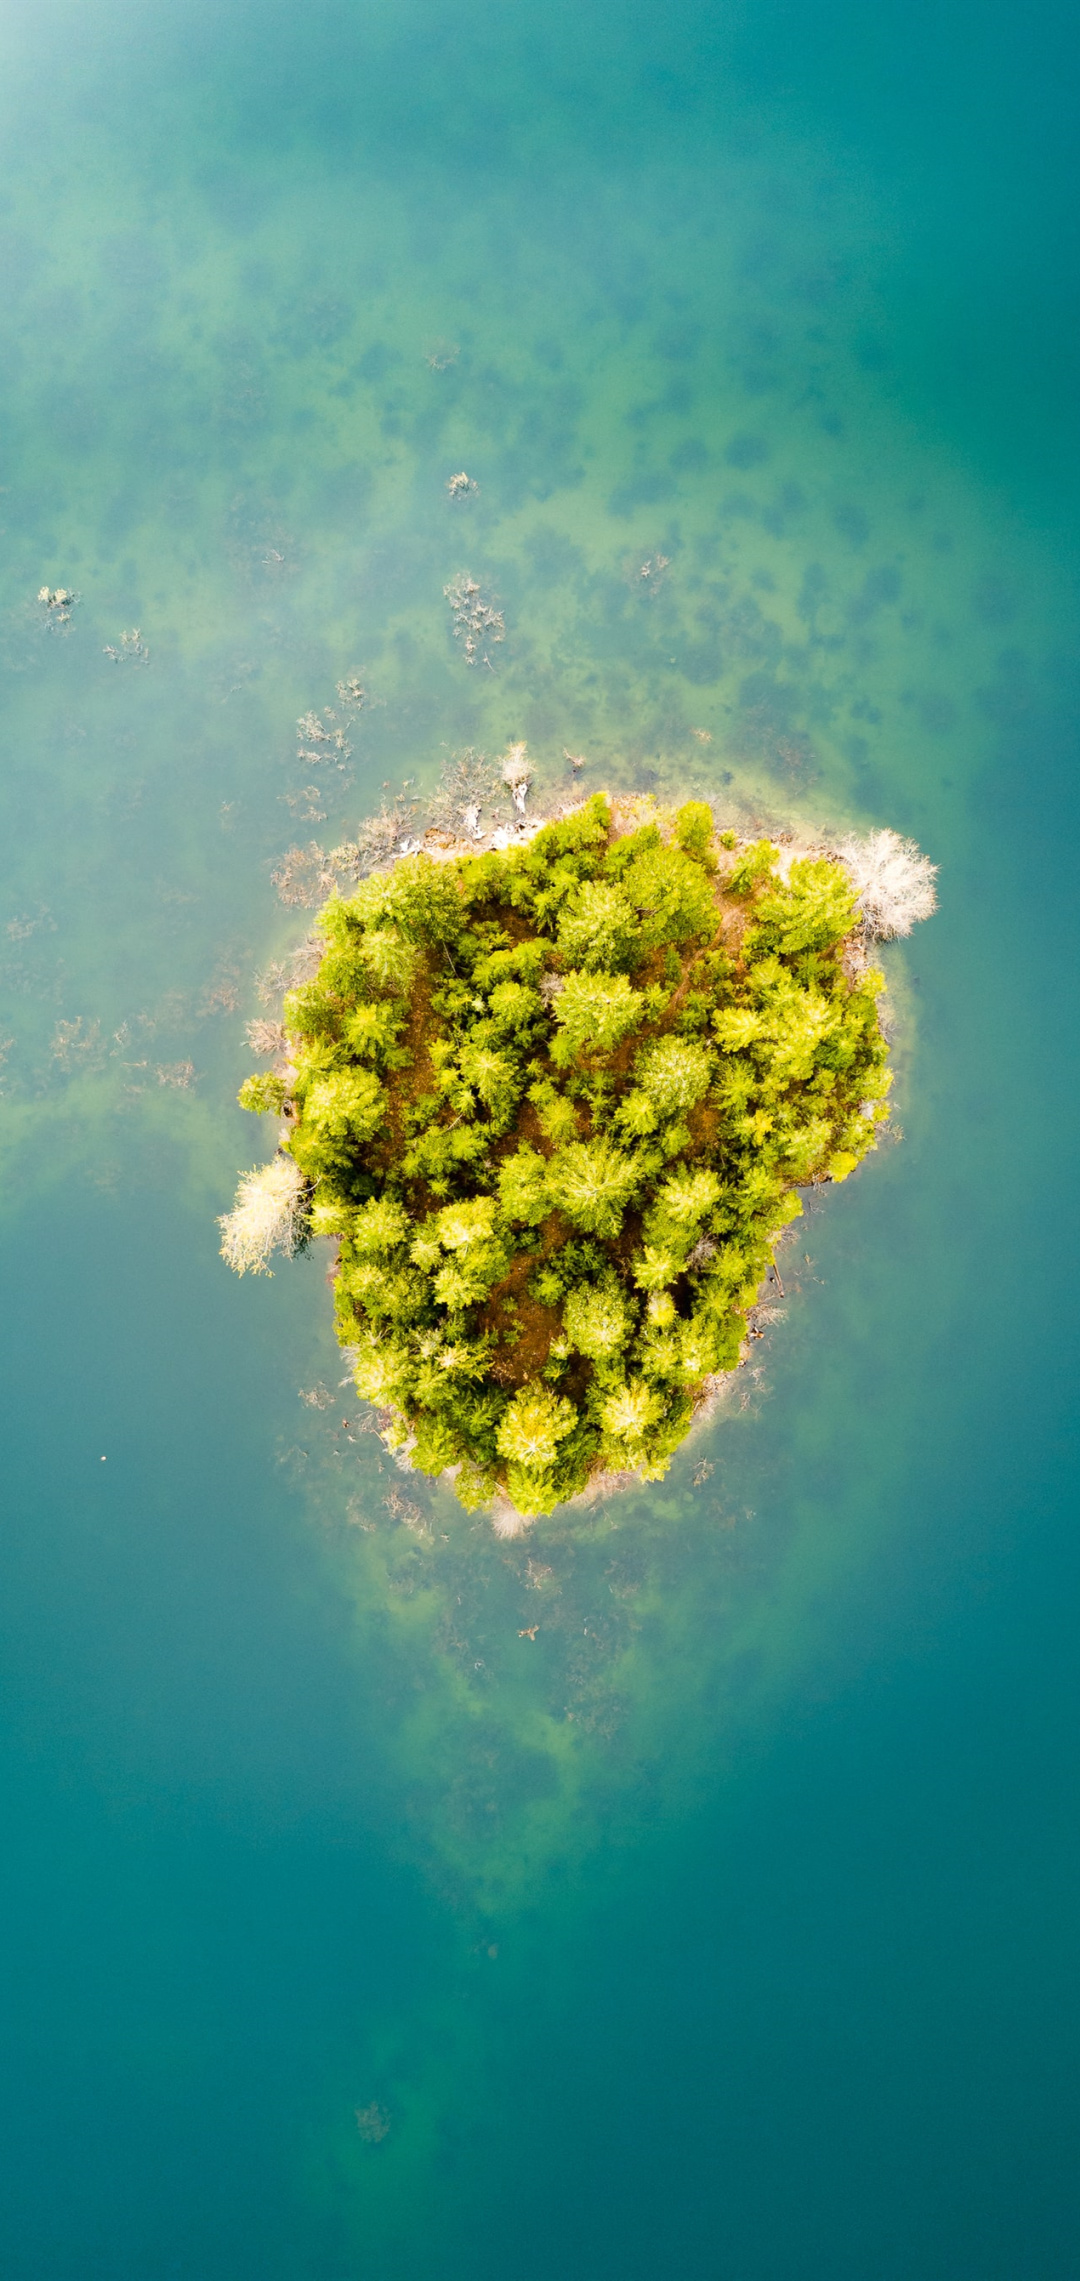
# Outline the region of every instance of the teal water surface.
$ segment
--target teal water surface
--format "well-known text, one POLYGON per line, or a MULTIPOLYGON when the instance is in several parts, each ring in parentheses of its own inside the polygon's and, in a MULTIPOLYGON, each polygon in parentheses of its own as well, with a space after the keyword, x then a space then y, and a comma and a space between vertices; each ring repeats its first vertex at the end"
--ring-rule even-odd
POLYGON ((1 2265, 14 2281, 611 2281, 681 2272, 741 2281, 1070 2281, 1078 2266, 1075 1125, 1077 30, 1064 8, 537 6, 466 16, 443 5, 19 5, 0 7, 0 683, 0 1132, 4 1463, 0 1555, 1 2265), (218 1258, 215 1216, 269 1140, 233 1106, 264 974, 302 939, 312 906, 279 895, 282 857, 331 847, 389 796, 430 791, 447 756, 526 738, 542 783, 704 792, 726 816, 912 833, 941 866, 939 916, 886 958, 899 1070, 894 1138, 796 1230, 761 1358, 660 1485, 508 1543, 390 1465, 341 1376, 320 1249, 266 1281, 235 1282, 218 1258), (443 590, 466 570, 503 617, 502 637, 468 665, 443 590))

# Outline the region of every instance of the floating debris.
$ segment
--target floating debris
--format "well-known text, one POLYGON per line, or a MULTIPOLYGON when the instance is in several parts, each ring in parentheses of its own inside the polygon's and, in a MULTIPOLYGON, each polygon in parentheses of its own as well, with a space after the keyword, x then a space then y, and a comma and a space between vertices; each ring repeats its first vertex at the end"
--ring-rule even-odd
POLYGON ((14 918, 7 922, 5 931, 9 939, 15 942, 22 942, 29 939, 40 930, 44 929, 49 932, 56 932, 56 922, 52 919, 49 906, 39 905, 37 914, 32 917, 27 915, 14 918))
MULTIPOLYGON (((505 618, 484 595, 477 581, 465 572, 459 572, 443 590, 452 610, 454 637, 463 642, 466 664, 475 665, 482 642, 491 647, 505 639, 505 618)), ((491 667, 485 648, 483 661, 491 667)))
POLYGON ((81 598, 76 592, 63 588, 51 589, 44 584, 37 594, 38 603, 55 618, 63 621, 69 618, 72 610, 81 598))
POLYGON ((330 707, 323 708, 323 718, 313 711, 301 716, 297 724, 298 760, 308 765, 320 765, 337 754, 339 768, 343 769, 352 752, 352 747, 343 728, 337 722, 337 715, 330 707))
POLYGON ((191 1090, 197 1081, 197 1075, 194 1064, 189 1059, 174 1063, 154 1066, 159 1087, 185 1091, 191 1090))
POLYGON ((485 811, 498 810, 506 814, 502 780, 494 764, 469 747, 464 753, 443 767, 442 777, 428 809, 430 827, 456 838, 478 839, 481 835, 481 820, 485 811))
POLYGON ((446 339, 438 339, 429 346, 425 353, 426 360, 431 370, 437 372, 448 370, 457 360, 460 354, 460 346, 446 339))
POLYGON ((571 754, 567 748, 563 748, 564 752, 564 757, 570 765, 575 775, 587 764, 586 756, 571 754))
POLYGON ((528 760, 525 741, 510 743, 502 762, 501 771, 502 780, 510 789, 513 805, 520 815, 524 818, 527 796, 533 773, 532 767, 528 760))
POLYGON ((358 713, 367 701, 367 693, 358 676, 351 675, 336 683, 336 693, 341 704, 358 713))
POLYGON ((477 495, 480 486, 463 470, 452 475, 447 482, 446 489, 450 499, 456 499, 477 495))
POLYGON ((325 728, 318 714, 311 710, 297 720, 298 743, 329 741, 329 731, 325 728))
POLYGON ((149 663, 150 653, 147 645, 143 642, 139 627, 121 633, 120 646, 106 645, 102 653, 115 663, 122 664, 126 662, 145 665, 149 663))
POLYGON ((670 559, 658 552, 654 557, 648 558, 639 566, 637 573, 637 581, 653 591, 657 591, 664 582, 666 573, 670 567, 670 559))
POLYGON ((695 1469, 692 1478, 692 1484, 694 1488, 699 1488, 710 1478, 715 1469, 714 1464, 707 1460, 702 1460, 695 1469))

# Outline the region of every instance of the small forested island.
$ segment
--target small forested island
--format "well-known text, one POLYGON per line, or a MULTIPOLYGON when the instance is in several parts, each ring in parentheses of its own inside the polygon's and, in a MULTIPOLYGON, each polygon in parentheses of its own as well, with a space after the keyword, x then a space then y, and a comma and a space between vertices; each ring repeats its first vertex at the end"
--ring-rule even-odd
POLYGON ((802 1211, 797 1189, 847 1177, 875 1144, 890 1081, 869 940, 903 932, 934 907, 933 866, 891 832, 826 851, 717 831, 710 808, 596 795, 539 828, 522 824, 482 848, 440 832, 324 904, 317 922, 322 957, 314 976, 286 995, 278 1067, 245 1081, 240 1104, 284 1117, 278 1154, 242 1181, 235 1210, 222 1221, 224 1255, 241 1273, 317 1234, 337 1239, 336 1322, 360 1395, 378 1408, 386 1444, 423 1473, 448 1476, 466 1509, 493 1501, 512 1527, 583 1492, 600 1477, 659 1479, 702 1404, 744 1353, 748 1321, 782 1229, 802 1211))

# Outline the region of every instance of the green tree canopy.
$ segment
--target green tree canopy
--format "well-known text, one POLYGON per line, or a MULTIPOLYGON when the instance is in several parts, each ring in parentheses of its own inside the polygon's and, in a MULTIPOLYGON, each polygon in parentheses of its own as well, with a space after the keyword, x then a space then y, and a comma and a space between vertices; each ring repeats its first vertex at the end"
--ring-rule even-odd
POLYGON ((703 802, 669 813, 599 796, 505 852, 412 854, 324 906, 319 972, 285 999, 286 1048, 276 1069, 247 1079, 239 1098, 250 1109, 284 1116, 277 1167, 291 1168, 287 1216, 277 1197, 285 1174, 249 1175, 232 1263, 259 1264, 280 1223, 294 1244, 300 1225, 336 1241, 335 1320, 361 1396, 378 1407, 385 1439, 433 1474, 449 1468, 464 1502, 506 1494, 525 1515, 548 1511, 606 1467, 651 1479, 664 1471, 713 1375, 734 1368, 778 1232, 800 1208, 796 1187, 848 1175, 873 1143, 889 1082, 873 977, 845 955, 856 923, 850 875, 839 862, 717 834, 703 802))

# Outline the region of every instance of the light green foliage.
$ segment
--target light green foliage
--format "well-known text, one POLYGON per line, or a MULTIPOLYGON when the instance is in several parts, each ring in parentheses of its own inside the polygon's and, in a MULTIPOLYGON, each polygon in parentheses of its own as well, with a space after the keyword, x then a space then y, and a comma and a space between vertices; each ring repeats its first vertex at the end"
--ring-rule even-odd
POLYGON ((297 1125, 288 1135, 288 1146, 300 1169, 316 1184, 332 1180, 336 1173, 346 1174, 359 1149, 377 1133, 385 1116, 386 1096, 374 1075, 366 1069, 347 1067, 305 1083, 303 1076, 302 1114, 297 1125))
POLYGON ((389 1055, 401 1026, 401 1012, 391 1002, 381 1000, 359 1006, 345 1021, 343 1029, 344 1038, 351 1052, 359 1059, 371 1059, 381 1063, 389 1055))
POLYGON ((520 1144, 513 1154, 503 1159, 498 1173, 500 1206, 504 1218, 514 1224, 538 1224, 552 1207, 548 1189, 546 1160, 527 1144, 520 1144))
POLYGON ((784 1143, 784 1158, 792 1177, 801 1181, 809 1178, 814 1168, 828 1157, 833 1128, 825 1116, 812 1117, 804 1124, 798 1125, 784 1143))
POLYGON ((419 964, 418 951, 396 928, 382 926, 361 938, 359 952, 364 971, 372 986, 404 993, 415 977, 419 964))
POLYGON ((561 1489, 558 1476, 554 1468, 535 1469, 518 1465, 511 1461, 506 1466, 505 1484, 510 1500, 518 1512, 530 1518, 553 1511, 564 1493, 561 1489))
POLYGON ((578 1419, 573 1403, 541 1386, 522 1388, 507 1406, 499 1426, 496 1441, 500 1454, 520 1465, 539 1470, 550 1466, 556 1458, 559 1444, 573 1429, 578 1419))
POLYGON ((716 1011, 713 1016, 713 1029, 719 1043, 724 1050, 731 1053, 741 1052, 761 1033, 762 1017, 755 1008, 744 1006, 729 1006, 716 1011))
POLYGON ((416 1443, 412 1453, 412 1461, 416 1469, 436 1476, 455 1463, 458 1453, 458 1443, 451 1421, 438 1413, 426 1412, 419 1419, 416 1431, 416 1443))
POLYGON ((756 906, 752 943, 790 956, 806 950, 821 950, 850 931, 855 917, 855 892, 849 877, 840 866, 826 858, 794 860, 786 883, 772 888, 756 906))
POLYGON ((412 856, 327 904, 318 921, 327 948, 316 976, 285 999, 291 1076, 248 1079, 243 1104, 286 1116, 279 1166, 291 1168, 289 1249, 307 1228, 339 1239, 334 1317, 361 1395, 381 1409, 386 1437, 422 1470, 451 1473, 469 1509, 502 1491, 527 1515, 548 1512, 606 1465, 654 1479, 664 1472, 711 1374, 732 1368, 779 1229, 800 1209, 795 1184, 846 1177, 873 1144, 889 1081, 875 1003, 880 977, 847 978, 841 954, 854 920, 848 872, 820 856, 782 862, 771 842, 740 848, 730 832, 717 836, 704 803, 621 830, 602 796, 519 847, 452 861, 412 856))
POLYGON ((600 1406, 601 1423, 612 1440, 631 1449, 643 1443, 650 1427, 658 1421, 663 1411, 662 1397, 639 1378, 618 1388, 604 1399, 600 1406))
POLYGON ((552 1196, 576 1226, 591 1234, 610 1237, 618 1233, 624 1211, 639 1180, 637 1161, 600 1136, 593 1141, 572 1143, 557 1153, 551 1164, 550 1183, 552 1196))
POLYGON ((320 1040, 336 1040, 340 1033, 342 1018, 340 1002, 335 994, 315 983, 308 983, 285 995, 283 1007, 283 1018, 286 1029, 295 1039, 313 1043, 320 1040))
POLYGON ((487 1293, 490 1279, 484 1274, 482 1260, 475 1259, 468 1261, 451 1260, 440 1267, 433 1278, 432 1288, 436 1301, 452 1314, 481 1302, 487 1293))
POLYGON ((494 1235, 497 1207, 492 1197, 479 1197, 448 1206, 439 1212, 435 1222, 439 1241, 446 1250, 464 1253, 476 1247, 488 1245, 494 1235))
POLYGON ((660 1225, 673 1226, 682 1232, 696 1230, 718 1201, 721 1191, 720 1181, 716 1173, 707 1167, 684 1170, 667 1178, 658 1191, 656 1217, 660 1225))
POLYGON ((388 1194, 370 1199, 353 1215, 351 1233, 353 1245, 358 1254, 364 1256, 388 1253, 404 1243, 408 1234, 408 1219, 398 1198, 388 1194))
POLYGON ((535 1106, 540 1125, 546 1138, 557 1146, 577 1136, 579 1126, 578 1116, 573 1101, 557 1091, 551 1080, 541 1080, 530 1087, 528 1096, 535 1106))
POLYGON ((359 1339, 354 1358, 354 1377, 357 1390, 361 1396, 379 1406, 395 1404, 405 1399, 411 1374, 409 1353, 402 1344, 389 1340, 380 1340, 370 1334, 359 1339))
POLYGON ((640 1253, 635 1256, 632 1269, 633 1280, 643 1290, 650 1293, 662 1291, 674 1284, 682 1268, 685 1246, 678 1242, 671 1244, 648 1240, 640 1253))
POLYGON ((616 1123, 623 1134, 632 1139, 643 1138, 655 1132, 660 1118, 648 1091, 636 1087, 624 1096, 616 1111, 616 1123))
POLYGON ((564 1314, 566 1333, 571 1345, 581 1353, 597 1361, 609 1361, 625 1344, 633 1327, 633 1315, 616 1277, 608 1274, 596 1288, 584 1283, 575 1287, 568 1297, 564 1314))
POLYGON ((676 1036, 667 1036, 647 1046, 634 1059, 634 1075, 659 1117, 667 1117, 696 1105, 708 1091, 713 1071, 713 1060, 706 1047, 695 1041, 676 1036))
POLYGON ((552 1041, 550 1052, 557 1067, 566 1068, 581 1055, 610 1052, 630 1030, 638 1026, 642 1015, 642 994, 633 988, 624 974, 570 972, 552 1006, 559 1033, 552 1041))
POLYGON ((346 1201, 340 1196, 328 1196, 309 1205, 308 1220, 310 1232, 312 1236, 341 1236, 347 1233, 352 1223, 353 1213, 346 1201))
POLYGON ((390 927, 408 941, 429 946, 456 940, 461 928, 461 897, 450 868, 422 854, 402 859, 387 871, 373 874, 359 885, 346 908, 350 920, 360 926, 362 938, 370 942, 379 930, 390 927))
POLYGON ((678 845, 683 851, 711 869, 715 869, 715 859, 711 852, 714 825, 711 810, 704 802, 689 802, 678 810, 674 824, 674 835, 678 845))
POLYGON ((663 845, 655 828, 647 828, 628 843, 629 857, 620 868, 620 883, 639 920, 639 941, 646 950, 666 943, 679 944, 700 933, 707 941, 715 930, 717 913, 707 869, 677 847, 663 845))
POLYGON ((306 1120, 320 1132, 334 1139, 361 1142, 371 1138, 380 1124, 386 1105, 385 1094, 373 1075, 365 1069, 341 1071, 317 1080, 308 1093, 305 1103, 306 1120))
POLYGON ((568 966, 590 971, 603 969, 613 972, 633 962, 638 930, 636 915, 626 895, 616 886, 604 882, 586 881, 560 912, 557 934, 558 947, 568 966))
POLYGON ((771 875, 778 859, 778 850, 770 841, 763 840, 750 845, 739 853, 729 873, 729 887, 732 894, 740 897, 749 895, 756 885, 771 875))
MULTIPOLYGON (((478 991, 492 991, 492 1004, 495 990, 510 980, 516 980, 534 990, 551 956, 550 942, 537 938, 521 940, 512 944, 502 944, 475 958, 472 971, 473 984, 478 991)), ((478 869, 488 860, 480 857, 476 861, 478 869)), ((463 901, 473 900, 466 891, 463 901)))
POLYGON ((496 1238, 497 1203, 493 1198, 483 1197, 446 1206, 436 1215, 435 1230, 443 1252, 451 1255, 435 1272, 433 1286, 437 1300, 452 1313, 479 1303, 505 1270, 506 1254, 496 1238))
POLYGON ((457 1063, 463 1086, 470 1088, 485 1107, 501 1119, 515 1104, 520 1092, 518 1072, 513 1057, 480 1040, 464 1044, 457 1063))
POLYGON ((254 1113, 281 1113, 285 1105, 287 1090, 284 1078, 273 1073, 266 1072, 253 1075, 243 1082, 237 1097, 240 1107, 254 1113))
POLYGON ((489 1013, 496 1026, 497 1034, 519 1039, 543 1013, 543 1001, 538 992, 520 981, 505 980, 494 985, 489 1000, 489 1013))

